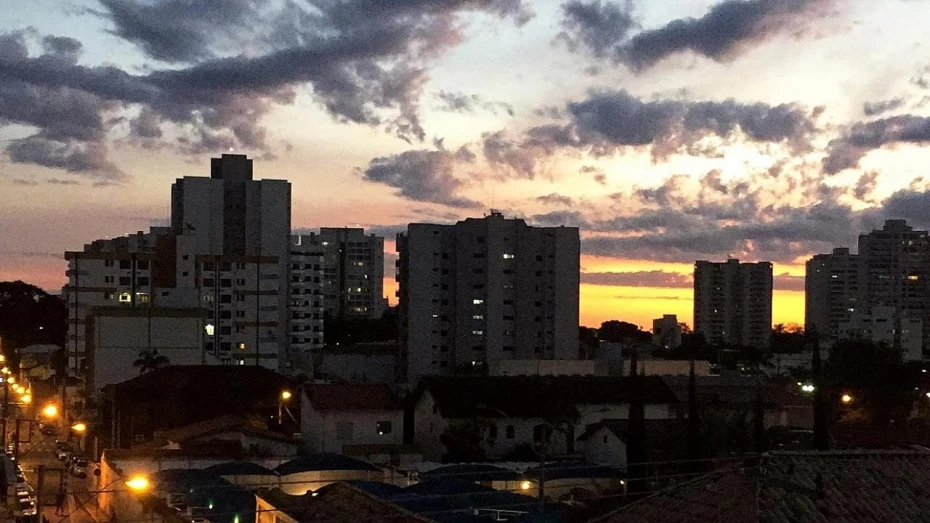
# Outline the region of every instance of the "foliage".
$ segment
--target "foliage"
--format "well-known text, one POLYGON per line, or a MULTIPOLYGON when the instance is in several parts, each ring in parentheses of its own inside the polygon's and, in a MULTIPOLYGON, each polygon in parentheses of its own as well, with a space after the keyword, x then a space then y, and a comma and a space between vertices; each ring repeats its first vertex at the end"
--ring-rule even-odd
POLYGON ((51 344, 63 346, 67 336, 67 309, 61 298, 49 294, 37 287, 20 281, 0 282, 0 336, 6 349, 17 349, 36 344, 51 344))
POLYGON ((531 443, 520 443, 503 456, 503 461, 512 461, 521 462, 538 461, 540 458, 538 451, 531 443))
POLYGON ((152 371, 170 364, 169 358, 159 353, 157 349, 152 350, 144 351, 140 352, 138 358, 133 362, 133 366, 139 368, 140 375, 150 371, 152 371))
POLYGON ((652 339, 651 333, 641 330, 639 326, 633 324, 628 322, 615 320, 610 320, 602 323, 599 330, 599 339, 609 342, 616 342, 637 343, 650 344, 652 339))
POLYGON ((450 425, 440 436, 440 440, 447 450, 442 459, 446 462, 469 462, 486 461, 487 455, 484 446, 484 436, 490 425, 489 421, 481 419, 475 419, 450 425))
POLYGON ((770 343, 770 352, 781 354, 798 354, 803 352, 806 348, 807 339, 802 326, 795 324, 776 324, 773 328, 770 343))

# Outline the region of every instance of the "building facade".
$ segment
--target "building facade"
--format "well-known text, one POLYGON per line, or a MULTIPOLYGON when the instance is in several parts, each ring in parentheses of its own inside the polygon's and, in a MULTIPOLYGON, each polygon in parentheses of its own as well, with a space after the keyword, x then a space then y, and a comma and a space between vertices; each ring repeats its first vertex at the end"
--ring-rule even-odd
POLYGON ((923 323, 921 319, 908 317, 899 313, 896 308, 887 306, 875 306, 867 313, 861 311, 851 314, 847 320, 839 324, 838 338, 843 339, 860 339, 872 341, 898 350, 905 361, 917 361, 922 359, 923 333, 923 323))
POLYGON ((335 318, 380 318, 384 311, 385 303, 383 292, 384 262, 384 238, 372 234, 366 235, 364 230, 359 228, 321 228, 319 232, 292 236, 292 251, 303 253, 319 253, 322 257, 322 272, 321 281, 325 314, 335 318))
POLYGON ((709 343, 737 345, 763 348, 768 346, 771 337, 773 273, 771 262, 741 263, 733 258, 724 262, 696 261, 694 275, 694 332, 702 334, 709 343))
POLYGON ((671 315, 667 314, 660 318, 653 320, 652 341, 653 345, 667 349, 677 348, 682 342, 682 329, 676 315, 671 315))
POLYGON ((423 375, 453 374, 458 367, 511 359, 578 359, 579 279, 579 230, 571 227, 536 228, 519 219, 506 219, 496 211, 482 219, 468 219, 452 225, 410 224, 407 231, 397 236, 401 358, 399 362, 400 378, 412 381, 423 375))
POLYGON ((882 228, 859 236, 859 254, 862 258, 865 268, 867 283, 867 300, 869 307, 880 306, 890 306, 917 318, 923 318, 930 309, 930 238, 927 231, 918 231, 907 225, 905 220, 887 220, 882 228))
POLYGON ((299 359, 299 365, 303 370, 312 368, 313 357, 324 347, 324 301, 322 289, 323 271, 323 252, 296 248, 292 246, 290 260, 291 264, 290 277, 291 296, 290 313, 290 350, 294 358, 299 359))
POLYGON ((849 321, 851 315, 868 308, 866 301, 866 272, 862 257, 850 253, 848 248, 835 248, 831 254, 822 254, 816 255, 806 263, 805 294, 805 331, 816 332, 821 336, 834 339, 838 337, 840 324, 849 321))

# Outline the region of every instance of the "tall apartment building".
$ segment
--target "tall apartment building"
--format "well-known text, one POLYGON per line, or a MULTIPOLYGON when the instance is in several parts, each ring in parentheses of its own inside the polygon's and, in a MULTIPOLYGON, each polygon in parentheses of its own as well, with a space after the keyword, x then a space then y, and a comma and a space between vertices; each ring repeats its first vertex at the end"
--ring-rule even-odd
POLYGON ((927 231, 916 231, 903 220, 887 220, 881 230, 876 230, 859 236, 859 254, 865 266, 867 285, 867 301, 869 306, 891 306, 916 318, 923 319, 930 307, 930 238, 927 231))
POLYGON ((817 254, 806 263, 805 294, 805 331, 816 332, 822 337, 835 339, 839 337, 841 325, 848 322, 854 314, 867 312, 868 307, 866 296, 867 290, 865 265, 861 256, 850 253, 849 248, 835 248, 831 254, 817 254))
POLYGON ((694 332, 703 334, 708 342, 718 344, 729 344, 756 347, 768 347, 771 335, 773 274, 771 262, 741 263, 733 258, 724 262, 696 261, 694 276, 694 332))
POLYGON ((384 311, 383 281, 384 271, 384 238, 371 234, 367 236, 362 228, 321 228, 319 233, 296 235, 292 238, 293 250, 301 252, 322 252, 323 262, 322 288, 325 312, 333 318, 380 318, 384 311))
POLYGON ((323 348, 324 342, 324 300, 322 291, 324 268, 324 256, 321 250, 310 249, 299 244, 300 236, 294 236, 290 259, 291 266, 290 275, 291 298, 290 315, 290 351, 299 361, 299 367, 305 370, 312 368, 312 358, 315 352, 323 348))
POLYGON ((579 229, 571 227, 536 228, 519 219, 505 219, 501 213, 493 211, 483 219, 467 219, 454 225, 410 224, 407 231, 397 236, 401 358, 398 365, 402 378, 412 382, 425 375, 453 374, 460 365, 516 359, 577 359, 579 350, 579 229))
MULTIPOLYGON (((172 187, 171 226, 111 240, 99 240, 85 246, 83 251, 66 253, 69 282, 62 291, 69 307, 71 357, 77 369, 86 358, 92 359, 92 367, 102 363, 94 352, 91 326, 94 315, 110 314, 109 308, 188 311, 184 314, 205 315, 202 362, 260 365, 275 369, 292 363, 289 346, 289 299, 290 183, 280 180, 252 180, 252 161, 241 155, 227 155, 211 161, 211 177, 181 177, 172 187)), ((167 314, 144 312, 148 317, 167 314)))

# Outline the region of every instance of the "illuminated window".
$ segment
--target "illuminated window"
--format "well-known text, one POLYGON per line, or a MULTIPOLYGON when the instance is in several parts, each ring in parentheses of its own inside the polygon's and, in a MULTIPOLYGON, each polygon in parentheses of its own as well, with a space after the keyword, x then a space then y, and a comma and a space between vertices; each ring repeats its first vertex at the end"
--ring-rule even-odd
POLYGON ((474 330, 472 331, 473 335, 479 336, 483 335, 483 331, 481 330, 474 330))
POLYGON ((907 279, 911 281, 915 281, 919 280, 919 276, 917 275, 909 275, 907 279))
POLYGON ((137 302, 142 303, 149 303, 149 295, 146 293, 136 293, 137 302))
POLYGON ((121 293, 119 296, 119 302, 122 303, 130 303, 132 298, 130 293, 121 293))
POLYGON ((245 350, 246 348, 246 343, 244 342, 240 342, 237 344, 237 348, 240 350, 245 350))
POLYGON ((504 253, 502 257, 504 258, 502 259, 514 259, 516 255, 508 253, 504 253))
POLYGON ((484 316, 482 315, 473 315, 473 319, 476 320, 483 320, 484 318, 484 316))
POLYGON ((474 299, 473 302, 474 305, 480 305, 484 304, 484 300, 482 299, 474 299))

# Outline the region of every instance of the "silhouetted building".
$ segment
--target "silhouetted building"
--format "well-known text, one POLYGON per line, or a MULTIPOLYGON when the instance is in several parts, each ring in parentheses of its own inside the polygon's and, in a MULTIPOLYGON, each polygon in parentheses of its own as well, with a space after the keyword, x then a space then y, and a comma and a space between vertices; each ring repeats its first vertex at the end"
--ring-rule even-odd
POLYGON ((849 321, 851 315, 869 308, 866 301, 867 288, 865 265, 861 256, 850 253, 848 248, 835 248, 831 254, 817 254, 806 263, 805 294, 805 331, 810 332, 816 331, 823 338, 838 338, 840 324, 849 321))
POLYGON ((738 345, 756 347, 767 347, 771 336, 773 275, 771 262, 741 263, 734 258, 720 263, 701 261, 695 262, 694 281, 694 317, 695 333, 703 334, 708 343, 738 345))
POLYGON ((927 231, 916 231, 906 224, 905 220, 887 220, 881 230, 876 230, 859 236, 859 254, 864 263, 867 281, 867 298, 869 306, 891 306, 902 312, 917 318, 923 319, 930 308, 930 239, 927 231))
POLYGON ((452 225, 410 224, 407 231, 397 236, 401 357, 399 366, 404 378, 413 381, 424 375, 451 374, 461 365, 476 365, 502 359, 577 359, 579 343, 579 229, 572 227, 531 228, 522 219, 506 219, 498 211, 481 219, 468 219, 452 225))
POLYGON ((682 331, 680 323, 678 322, 677 315, 671 314, 667 314, 660 318, 653 320, 653 328, 652 343, 657 346, 669 349, 675 348, 681 345, 682 341, 682 331))

